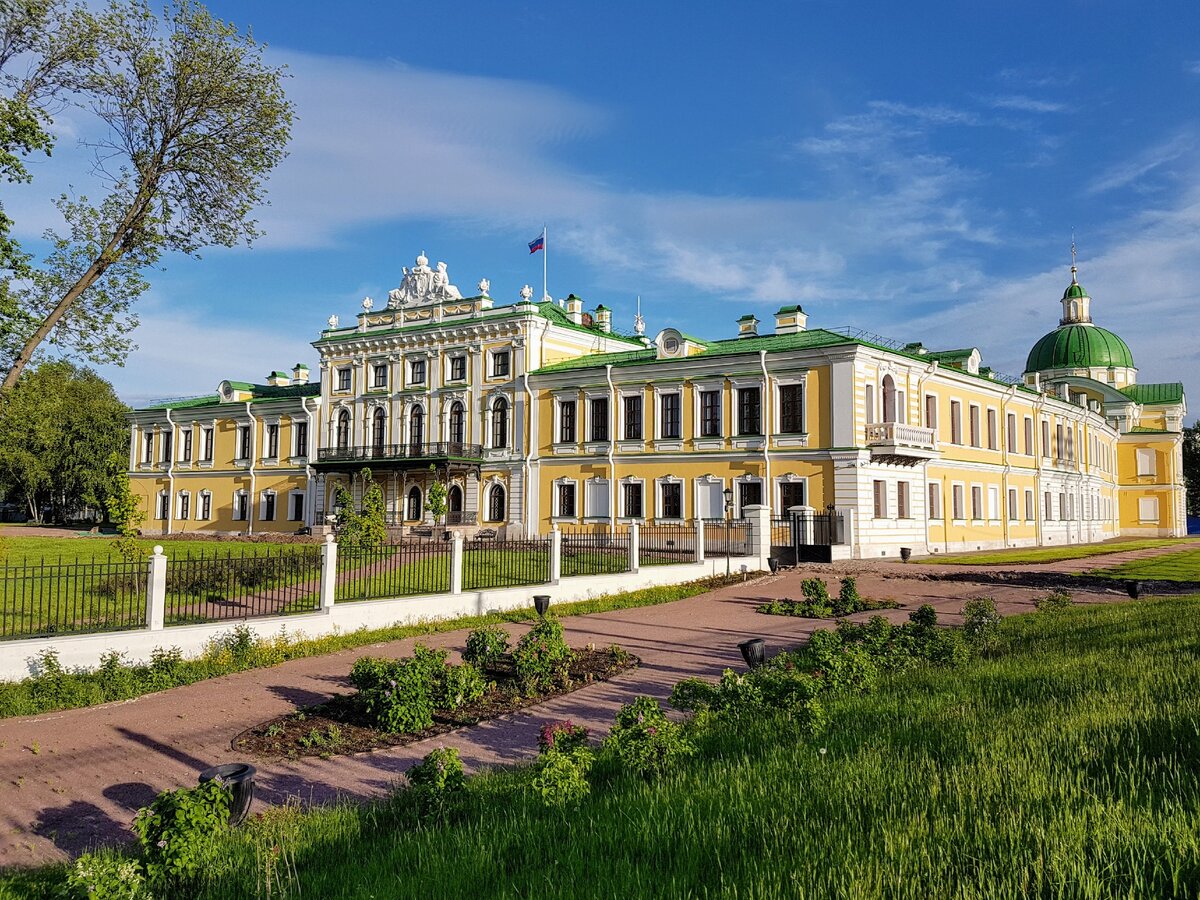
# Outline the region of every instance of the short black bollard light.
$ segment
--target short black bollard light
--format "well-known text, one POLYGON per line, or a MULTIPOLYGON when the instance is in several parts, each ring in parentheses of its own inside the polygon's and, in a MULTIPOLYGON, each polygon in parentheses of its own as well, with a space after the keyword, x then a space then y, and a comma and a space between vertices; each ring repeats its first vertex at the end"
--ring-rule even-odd
POLYGON ((899 550, 901 560, 905 563, 909 562, 912 553, 912 549, 907 547, 901 547, 899 550))
POLYGON ((1128 580, 1125 585, 1128 594, 1130 598, 1136 600, 1140 598, 1141 586, 1140 581, 1136 580, 1128 580))
POLYGON ((229 763, 210 767, 199 774, 199 783, 203 784, 209 781, 217 780, 232 793, 229 823, 232 828, 238 826, 247 816, 254 794, 256 769, 253 765, 242 763, 229 763))
POLYGON ((765 639, 757 638, 738 643, 738 647, 747 665, 750 669, 754 669, 764 664, 766 660, 766 656, 765 639))
POLYGON ((769 569, 771 573, 777 573, 779 568, 779 561, 777 557, 771 556, 773 557, 768 557, 768 561, 769 569))
POLYGON ((550 595, 541 594, 533 596, 534 606, 539 617, 545 618, 550 602, 550 595))

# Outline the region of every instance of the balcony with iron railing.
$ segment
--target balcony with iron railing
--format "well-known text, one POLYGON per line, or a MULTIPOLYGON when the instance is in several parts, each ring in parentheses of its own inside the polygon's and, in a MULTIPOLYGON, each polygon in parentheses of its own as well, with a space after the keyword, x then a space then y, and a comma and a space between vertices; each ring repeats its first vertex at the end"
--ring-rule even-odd
POLYGON ((933 429, 897 422, 867 423, 865 430, 865 442, 874 457, 881 457, 894 461, 913 463, 939 456, 933 429))
POLYGON ((482 445, 459 442, 443 441, 420 443, 379 444, 325 447, 318 450, 316 464, 325 466, 371 462, 379 462, 406 465, 424 465, 434 461, 461 460, 471 462, 480 462, 484 456, 482 445))

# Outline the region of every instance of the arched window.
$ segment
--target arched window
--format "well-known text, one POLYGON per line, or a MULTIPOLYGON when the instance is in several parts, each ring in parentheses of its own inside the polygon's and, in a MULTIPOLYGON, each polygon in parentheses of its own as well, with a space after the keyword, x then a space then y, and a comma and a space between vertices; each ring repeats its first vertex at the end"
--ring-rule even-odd
POLYGON ((418 447, 424 443, 424 410, 419 406, 414 406, 410 414, 409 427, 409 443, 414 447, 418 447))
POLYGON ((896 390, 894 380, 890 374, 884 376, 882 384, 883 410, 883 422, 897 422, 896 396, 896 390))
POLYGON ((461 444, 465 442, 465 406, 460 402, 455 400, 450 409, 448 425, 448 440, 453 444, 461 444))
POLYGON ((504 487, 500 485, 494 485, 490 490, 488 496, 488 517, 489 521, 498 522, 506 520, 506 495, 504 487))
POLYGON ((348 449, 350 438, 351 418, 348 411, 342 410, 338 415, 336 427, 336 446, 339 451, 344 451, 348 449))
POLYGON ((495 400, 492 409, 492 448, 506 448, 508 444, 508 419, 509 407, 506 398, 500 397, 495 400))
POLYGON ((372 444, 375 454, 382 455, 386 441, 386 423, 385 414, 382 408, 377 408, 373 414, 372 435, 372 444))
POLYGON ((413 486, 409 491, 407 495, 407 502, 406 519, 410 521, 418 521, 422 519, 423 509, 421 490, 417 486, 413 486))
POLYGON ((451 516, 450 523, 457 524, 461 519, 461 515, 463 508, 463 493, 461 488, 457 485, 451 485, 447 494, 447 509, 451 516))

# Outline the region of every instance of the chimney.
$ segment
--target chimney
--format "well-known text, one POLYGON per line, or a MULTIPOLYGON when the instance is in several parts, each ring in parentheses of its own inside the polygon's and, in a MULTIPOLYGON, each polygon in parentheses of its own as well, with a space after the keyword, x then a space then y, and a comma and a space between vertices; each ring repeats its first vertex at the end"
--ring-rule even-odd
POLYGON ((297 363, 292 370, 292 384, 297 385, 307 384, 309 381, 309 367, 305 364, 301 363, 297 363))
POLYGON ((270 372, 266 379, 268 385, 274 387, 279 387, 288 386, 291 382, 287 373, 279 370, 270 372))
POLYGON ((780 308, 775 314, 775 334, 789 334, 805 331, 807 316, 800 305, 788 305, 780 308))
POLYGON ((606 333, 611 332, 611 311, 602 304, 596 308, 595 315, 595 321, 600 330, 606 333))
POLYGON ((750 338, 758 336, 758 328, 759 320, 752 314, 748 314, 739 318, 738 323, 738 338, 750 338))
POLYGON ((582 325, 583 308, 583 301, 572 293, 566 299, 566 307, 568 315, 572 323, 576 325, 582 325))

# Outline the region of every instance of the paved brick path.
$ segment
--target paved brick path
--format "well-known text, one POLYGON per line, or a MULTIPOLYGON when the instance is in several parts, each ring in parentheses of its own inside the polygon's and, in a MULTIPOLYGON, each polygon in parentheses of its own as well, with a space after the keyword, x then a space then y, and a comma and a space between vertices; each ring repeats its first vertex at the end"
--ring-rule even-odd
MULTIPOLYGON (((0 866, 35 864, 76 854, 94 844, 128 839, 133 812, 160 791, 194 783, 199 769, 236 759, 229 742, 241 731, 262 721, 349 690, 346 676, 354 659, 365 654, 400 656, 411 651, 411 638, 233 675, 106 706, 0 721, 0 866)), ((665 698, 676 681, 687 676, 713 677, 725 668, 743 666, 736 644, 748 637, 766 637, 770 651, 799 643, 817 627, 830 627, 828 621, 758 615, 753 607, 767 599, 800 595, 800 580, 818 569, 788 572, 666 605, 563 619, 568 639, 573 646, 619 644, 642 658, 642 666, 611 681, 593 685, 519 713, 406 747, 354 756, 286 762, 257 760, 259 802, 276 803, 294 794, 306 802, 323 802, 337 797, 370 798, 386 792, 405 769, 435 746, 456 746, 471 769, 534 757, 537 729, 546 721, 566 717, 603 732, 619 706, 641 693, 665 698)), ((1030 611, 1041 590, 1005 585, 988 585, 929 579, 925 566, 860 562, 819 569, 829 580, 853 572, 865 597, 894 599, 906 607, 886 613, 898 622, 920 603, 932 603, 947 622, 954 622, 964 600, 991 595, 1005 614, 1030 611)), ((465 630, 419 639, 430 645, 460 650, 465 642, 465 630)), ((1124 594, 1115 592, 1075 593, 1080 602, 1124 600, 1124 594)), ((1105 556, 1103 565, 1117 564, 1126 554, 1105 556)), ((524 628, 512 626, 514 640, 524 628)))

